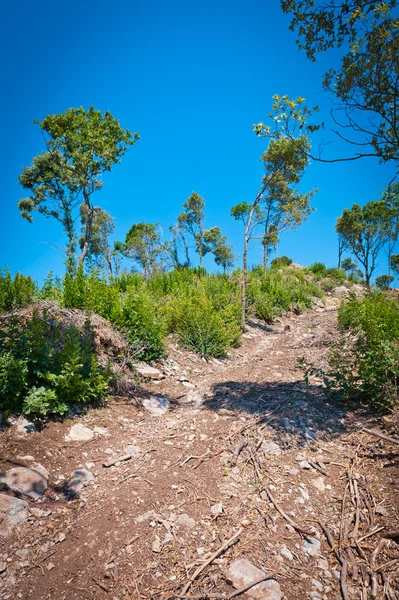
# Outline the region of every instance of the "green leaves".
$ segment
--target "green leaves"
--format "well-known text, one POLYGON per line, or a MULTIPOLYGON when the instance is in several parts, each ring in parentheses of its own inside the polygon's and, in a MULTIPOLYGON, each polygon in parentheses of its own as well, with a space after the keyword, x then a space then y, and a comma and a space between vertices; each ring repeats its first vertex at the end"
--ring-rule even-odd
POLYGON ((21 214, 28 222, 33 222, 33 213, 37 211, 45 216, 58 220, 63 226, 68 238, 68 245, 66 250, 68 271, 72 276, 76 267, 76 234, 75 229, 76 211, 84 205, 85 209, 82 250, 78 263, 83 264, 91 241, 94 221, 98 213, 91 200, 91 195, 102 188, 102 175, 120 161, 130 146, 134 145, 139 138, 138 134, 122 129, 119 122, 109 111, 101 112, 90 106, 88 110, 82 107, 69 109, 64 113, 47 115, 41 122, 35 121, 40 127, 46 139, 46 151, 34 158, 31 166, 24 168, 19 178, 21 186, 31 192, 30 196, 21 200, 18 205, 21 214))

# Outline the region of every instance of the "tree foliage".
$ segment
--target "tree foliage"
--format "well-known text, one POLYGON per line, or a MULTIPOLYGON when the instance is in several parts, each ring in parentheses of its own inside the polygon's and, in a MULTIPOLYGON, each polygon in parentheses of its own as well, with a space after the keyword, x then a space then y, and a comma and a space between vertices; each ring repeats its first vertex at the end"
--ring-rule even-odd
POLYGON ((102 175, 119 162, 130 146, 134 145, 139 138, 137 133, 131 134, 129 130, 124 130, 108 110, 103 113, 91 106, 88 108, 70 108, 64 113, 47 115, 42 121, 34 121, 39 125, 46 143, 46 150, 34 158, 31 166, 24 168, 19 178, 20 184, 30 192, 30 196, 22 199, 18 204, 22 217, 33 222, 33 213, 37 211, 47 217, 57 219, 63 226, 68 238, 67 257, 68 270, 71 274, 75 271, 76 236, 74 223, 76 219, 75 210, 84 206, 85 218, 79 265, 83 264, 90 246, 97 209, 92 202, 92 195, 103 187, 102 175))
POLYGON ((161 239, 159 224, 154 224, 142 222, 137 224, 133 224, 126 235, 124 244, 120 242, 115 244, 116 250, 121 252, 124 256, 133 260, 137 263, 142 270, 145 277, 148 277, 161 268, 162 264, 164 249, 161 239))
POLYGON ((378 0, 328 0, 324 2, 312 0, 281 0, 283 12, 292 14, 291 31, 297 31, 299 48, 304 49, 311 60, 316 60, 317 53, 336 47, 345 47, 339 68, 329 68, 324 77, 323 86, 337 98, 332 113, 334 121, 338 127, 335 131, 340 137, 354 145, 357 149, 353 156, 344 159, 354 160, 367 156, 377 156, 382 162, 393 161, 399 166, 398 98, 399 94, 399 18, 392 14, 397 5, 397 0, 389 0, 382 2, 378 0))
POLYGON ((205 200, 198 193, 194 192, 191 195, 183 205, 185 211, 178 216, 178 227, 183 231, 185 231, 193 237, 196 250, 199 256, 200 267, 202 268, 203 258, 207 252, 206 244, 204 242, 205 220, 204 210, 205 206, 205 200))
POLYGON ((380 200, 367 203, 363 206, 354 203, 350 209, 345 209, 342 214, 337 220, 336 225, 337 232, 344 237, 350 250, 364 267, 366 283, 369 287, 371 278, 377 267, 377 258, 380 252, 389 239, 390 233, 390 212, 383 200, 380 200))

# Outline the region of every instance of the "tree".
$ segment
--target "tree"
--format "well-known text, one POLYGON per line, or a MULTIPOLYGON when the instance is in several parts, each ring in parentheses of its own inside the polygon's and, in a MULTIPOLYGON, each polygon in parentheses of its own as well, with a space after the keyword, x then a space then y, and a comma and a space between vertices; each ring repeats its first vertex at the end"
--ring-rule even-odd
POLYGON ((396 255, 391 255, 390 263, 390 267, 395 274, 399 276, 399 254, 394 254, 396 255))
MULTIPOLYGON (((105 269, 112 278, 114 271, 118 263, 117 254, 110 243, 109 236, 115 231, 115 219, 106 211, 98 207, 94 207, 94 218, 92 226, 92 233, 87 252, 87 258, 93 266, 101 270, 105 269)), ((87 223, 87 209, 85 203, 81 207, 81 214, 82 234, 79 241, 81 249, 85 241, 85 235, 87 223)))
POLYGON ((280 240, 277 227, 274 225, 269 225, 268 228, 265 222, 265 231, 264 235, 262 239, 263 251, 263 267, 266 272, 268 265, 268 260, 271 253, 273 249, 276 255, 277 253, 277 246, 280 240))
POLYGON ((162 243, 158 224, 154 224, 141 222, 137 224, 133 224, 126 236, 124 243, 118 242, 115 244, 116 250, 120 251, 124 256, 134 260, 141 268, 145 277, 150 277, 153 273, 161 268, 163 264, 164 246, 162 243))
POLYGON ((137 133, 131 134, 129 130, 124 130, 108 110, 102 113, 91 106, 87 111, 84 107, 67 109, 66 113, 50 114, 41 121, 34 121, 39 125, 46 143, 46 151, 34 158, 31 166, 24 168, 19 178, 21 186, 30 191, 31 195, 21 200, 18 205, 22 216, 30 222, 33 222, 33 213, 37 211, 47 217, 56 219, 62 224, 68 237, 67 258, 67 269, 72 276, 75 270, 76 253, 75 212, 79 207, 85 206, 85 219, 81 250, 78 262, 82 267, 89 250, 97 208, 92 202, 92 195, 102 188, 102 175, 119 162, 130 146, 134 145, 139 138, 137 133))
POLYGON ((342 260, 341 265, 337 268, 342 268, 348 276, 349 275, 354 275, 357 271, 357 264, 352 261, 350 257, 346 257, 346 258, 342 260))
POLYGON ((206 247, 204 243, 205 219, 204 213, 205 201, 200 195, 195 192, 194 191, 183 205, 185 211, 178 216, 178 225, 182 230, 187 232, 193 236, 196 250, 199 256, 200 267, 202 268, 203 258, 206 253, 206 247))
POLYGON ((231 245, 227 244, 227 236, 224 236, 220 228, 216 226, 204 232, 204 242, 207 252, 211 252, 214 256, 215 262, 218 266, 222 266, 224 274, 234 265, 234 256, 231 245))
POLYGON ((376 260, 381 250, 389 239, 390 231, 390 214, 384 201, 380 200, 367 203, 363 206, 354 203, 350 209, 345 209, 342 214, 337 220, 336 225, 337 232, 344 237, 350 250, 364 267, 366 283, 370 288, 370 280, 377 266, 376 260))
POLYGON ((394 279, 394 277, 386 274, 385 274, 376 278, 375 283, 376 287, 382 291, 386 291, 389 290, 390 286, 394 279))
POLYGON ((256 235, 255 228, 262 223, 265 232, 271 232, 275 236, 284 231, 298 227, 311 213, 310 201, 315 192, 301 193, 296 189, 309 163, 308 154, 310 147, 306 126, 307 108, 302 106, 304 99, 291 100, 287 97, 274 96, 273 111, 267 115, 273 126, 267 126, 262 123, 253 126, 258 137, 269 139, 267 148, 260 158, 265 168, 261 186, 252 204, 242 203, 232 208, 232 216, 244 222, 243 278, 241 304, 241 327, 245 328, 246 306, 247 257, 249 239, 256 237, 265 240, 265 233, 260 236, 256 235), (279 114, 283 104, 290 107, 289 113, 279 114))
MULTIPOLYGON (((381 162, 394 161, 399 167, 399 141, 398 112, 399 82, 399 19, 391 12, 397 7, 397 0, 382 1, 378 0, 315 0, 281 0, 282 11, 293 14, 290 30, 297 31, 299 48, 304 49, 310 61, 316 60, 317 53, 343 46, 347 49, 341 58, 340 69, 330 68, 324 76, 323 87, 335 96, 336 101, 331 112, 334 123, 339 127, 334 132, 342 139, 355 146, 357 150, 352 156, 324 161, 355 160, 369 156, 378 157, 381 162)), ((323 160, 320 155, 315 160, 323 160)))
POLYGON ((189 246, 185 234, 185 230, 181 223, 178 222, 175 226, 171 226, 169 229, 173 238, 165 243, 165 250, 172 262, 173 267, 179 270, 191 267, 191 262, 189 254, 189 246), (183 260, 179 257, 183 254, 183 260))
POLYGON ((386 248, 388 260, 388 275, 390 275, 391 263, 391 257, 397 243, 399 236, 399 184, 390 184, 383 193, 382 198, 385 203, 390 214, 390 233, 386 248))

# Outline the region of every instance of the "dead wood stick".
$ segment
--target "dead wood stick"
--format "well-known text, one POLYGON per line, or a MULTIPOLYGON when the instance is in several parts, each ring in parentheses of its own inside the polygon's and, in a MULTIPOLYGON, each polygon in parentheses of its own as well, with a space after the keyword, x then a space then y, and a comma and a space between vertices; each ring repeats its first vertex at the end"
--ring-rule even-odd
POLYGON ((399 439, 393 438, 377 431, 365 428, 363 428, 362 431, 381 439, 395 444, 399 445, 399 439))
POLYGON ((277 503, 269 489, 266 487, 261 491, 265 491, 270 501, 271 501, 275 508, 281 515, 294 529, 308 537, 313 535, 313 532, 310 532, 309 530, 302 527, 293 521, 281 508, 277 503))
POLYGON ((187 592, 195 580, 207 566, 213 562, 217 558, 227 549, 234 543, 244 530, 242 526, 238 531, 223 544, 216 552, 212 554, 208 560, 195 571, 186 584, 182 590, 181 593, 182 596, 186 595, 187 592))
POLYGON ((360 499, 358 485, 356 478, 353 482, 356 504, 355 522, 354 527, 349 537, 350 537, 355 541, 356 541, 358 534, 359 527, 360 521, 360 499))
MULTIPOLYGON (((392 531, 388 531, 382 534, 382 537, 395 540, 399 539, 399 530, 390 530, 392 531)), ((380 529, 384 529, 382 526, 380 529)))
POLYGON ((197 595, 183 595, 174 596, 177 598, 188 598, 191 600, 205 600, 209 599, 230 600, 244 593, 253 587, 261 583, 266 580, 275 578, 276 573, 271 573, 273 574, 265 575, 260 578, 241 588, 228 595, 224 594, 215 594, 209 593, 197 595))
POLYGON ((276 573, 271 573, 273 574, 266 575, 237 590, 226 597, 226 600, 231 600, 236 597, 244 593, 253 587, 261 583, 266 580, 270 579, 274 579, 276 575, 276 573))
POLYGON ((398 565, 399 567, 399 559, 393 559, 381 565, 376 567, 376 573, 380 572, 391 567, 392 566, 398 565))
POLYGON ((242 450, 247 446, 248 446, 248 439, 244 437, 236 446, 234 449, 230 462, 231 466, 236 466, 238 459, 239 456, 242 450))
POLYGON ((309 464, 315 469, 325 476, 328 476, 328 472, 323 468, 316 462, 311 459, 308 459, 309 464))
POLYGON ((388 543, 386 539, 380 539, 379 543, 375 549, 372 553, 370 558, 371 578, 371 595, 373 599, 377 598, 378 592, 378 583, 377 576, 378 574, 376 568, 376 560, 378 555, 386 544, 388 543))
POLYGON ((200 457, 199 456, 199 460, 197 464, 193 466, 193 470, 197 469, 204 461, 217 456, 226 451, 226 448, 223 448, 219 450, 211 453, 209 453, 200 457))
MULTIPOLYGON (((357 543, 359 543, 364 540, 383 530, 385 526, 381 526, 369 532, 357 540, 357 543)), ((385 535, 382 537, 386 537, 385 535)), ((399 531, 398 534, 399 536, 399 531)))
POLYGON ((198 457, 200 456, 196 456, 192 455, 188 457, 178 466, 182 467, 191 460, 196 459, 200 458, 198 457))
POLYGON ((342 560, 342 561, 340 577, 340 584, 342 597, 346 600, 350 600, 348 593, 346 580, 347 576, 347 563, 345 559, 342 560))
POLYGON ((106 592, 108 592, 110 591, 109 588, 97 580, 93 577, 92 576, 92 580, 102 589, 106 592))
POLYGON ((132 457, 132 455, 128 454, 122 456, 111 460, 105 463, 103 463, 103 467, 110 467, 114 465, 119 462, 123 462, 131 459, 132 457))

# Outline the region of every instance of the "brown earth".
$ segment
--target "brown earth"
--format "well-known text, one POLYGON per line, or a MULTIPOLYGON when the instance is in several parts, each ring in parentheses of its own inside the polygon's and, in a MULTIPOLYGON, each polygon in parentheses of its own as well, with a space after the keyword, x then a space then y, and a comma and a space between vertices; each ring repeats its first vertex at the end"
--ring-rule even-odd
POLYGON ((323 366, 330 345, 336 336, 336 311, 319 308, 302 315, 290 315, 270 327, 255 322, 250 325, 242 346, 227 359, 206 362, 172 344, 169 357, 160 366, 168 376, 162 381, 145 384, 146 394, 169 398, 169 410, 159 417, 137 407, 137 399, 116 398, 106 406, 70 420, 50 423, 42 430, 21 438, 13 427, 0 433, 3 470, 29 464, 29 455, 49 471, 49 487, 41 500, 29 504, 33 511, 25 525, 0 546, 0 562, 6 567, 0 575, 0 599, 160 599, 186 597, 223 597, 234 592, 227 572, 234 559, 245 558, 276 579, 286 600, 349 598, 399 598, 399 540, 383 538, 387 530, 399 530, 398 446, 362 432, 362 427, 378 427, 378 419, 359 406, 350 406, 327 400, 314 383, 306 387, 296 361, 302 356, 323 366), (65 494, 65 484, 77 468, 86 468, 96 476, 81 492, 65 494), (80 422, 99 431, 92 440, 83 443, 64 440, 72 425, 80 422), (188 588, 193 573, 241 528, 236 540, 199 573, 188 588), (142 455, 105 468, 104 464, 126 454, 127 445, 139 446, 142 455), (241 441, 245 445, 238 457, 233 455, 241 441), (332 535, 333 550, 327 542, 326 532, 332 535))

